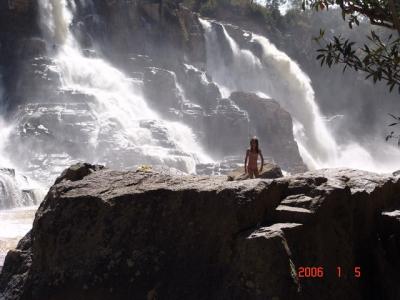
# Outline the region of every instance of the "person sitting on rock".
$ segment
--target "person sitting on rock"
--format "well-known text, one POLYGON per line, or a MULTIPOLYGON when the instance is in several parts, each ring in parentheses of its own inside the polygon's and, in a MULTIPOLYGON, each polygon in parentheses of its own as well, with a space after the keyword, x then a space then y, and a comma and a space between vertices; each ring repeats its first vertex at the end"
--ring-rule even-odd
POLYGON ((249 178, 257 178, 259 174, 260 173, 261 173, 263 168, 264 160, 261 150, 259 149, 259 145, 258 138, 254 136, 250 141, 250 148, 246 150, 245 165, 245 174, 248 174, 249 178), (258 161, 258 156, 260 156, 261 162, 261 166, 259 171, 258 169, 257 163, 258 161))

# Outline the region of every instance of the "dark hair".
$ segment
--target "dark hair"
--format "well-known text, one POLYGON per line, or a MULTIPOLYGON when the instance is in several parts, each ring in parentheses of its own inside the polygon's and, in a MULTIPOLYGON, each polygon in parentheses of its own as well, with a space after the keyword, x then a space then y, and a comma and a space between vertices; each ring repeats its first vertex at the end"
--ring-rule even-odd
POLYGON ((255 136, 251 138, 250 143, 250 151, 252 150, 251 145, 252 141, 255 141, 256 147, 255 145, 256 153, 259 153, 259 142, 257 137, 255 136))

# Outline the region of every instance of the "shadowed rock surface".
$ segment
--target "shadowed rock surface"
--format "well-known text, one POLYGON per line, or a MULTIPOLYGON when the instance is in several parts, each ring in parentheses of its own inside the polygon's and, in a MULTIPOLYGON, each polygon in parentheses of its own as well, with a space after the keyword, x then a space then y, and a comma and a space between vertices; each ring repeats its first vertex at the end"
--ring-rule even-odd
POLYGON ((278 102, 272 99, 262 98, 253 93, 233 92, 230 97, 239 107, 247 112, 251 121, 252 130, 260 139, 260 146, 264 153, 269 155, 274 158, 275 162, 285 170, 295 173, 300 173, 308 171, 300 156, 298 146, 293 135, 293 125, 292 118, 288 112, 282 108, 278 102))
POLYGON ((343 169, 321 170, 273 180, 267 179, 228 181, 226 176, 171 176, 167 174, 151 172, 122 172, 82 164, 80 174, 89 174, 80 180, 72 181, 68 176, 60 177, 57 184, 53 186, 37 212, 33 228, 7 256, 0 278, 0 292, 4 299, 259 299, 399 299, 400 293, 398 282, 400 277, 398 253, 400 249, 399 200, 400 182, 398 177, 388 177, 365 172, 343 169), (323 267, 324 278, 299 278, 298 273, 299 267, 323 267), (361 278, 354 277, 354 267, 360 267, 361 278), (342 278, 337 277, 337 265, 342 268, 342 278))
MULTIPOLYGON (((268 162, 263 164, 263 168, 262 172, 260 172, 258 177, 260 178, 267 179, 271 179, 283 177, 282 171, 279 166, 276 165, 268 162)), ((228 180, 244 180, 249 179, 247 174, 245 174, 244 170, 244 166, 240 168, 236 169, 229 173, 228 174, 228 180)))

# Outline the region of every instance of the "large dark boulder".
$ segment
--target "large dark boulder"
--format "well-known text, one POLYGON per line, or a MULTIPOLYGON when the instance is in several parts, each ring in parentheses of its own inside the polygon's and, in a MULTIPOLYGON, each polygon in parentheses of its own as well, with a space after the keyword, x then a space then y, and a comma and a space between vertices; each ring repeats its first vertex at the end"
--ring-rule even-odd
POLYGON ((150 107, 158 112, 166 114, 169 110, 174 109, 180 109, 183 103, 183 98, 182 91, 179 90, 177 81, 176 76, 174 72, 168 70, 152 67, 145 70, 143 81, 143 90, 150 107))
POLYGON ((365 172, 342 169, 316 171, 273 180, 263 179, 240 181, 227 181, 227 176, 175 176, 154 172, 124 172, 81 165, 87 175, 76 181, 66 179, 53 186, 37 212, 32 230, 7 257, 0 278, 0 299, 86 299, 286 299, 400 299, 398 241, 400 230, 398 220, 400 179, 365 172), (301 276, 301 267, 320 268, 322 273, 312 272, 314 278, 301 276), (342 277, 338 278, 337 267, 342 269, 342 277), (356 269, 361 272, 361 277, 357 277, 356 269))
POLYGON ((39 25, 37 21, 38 17, 38 8, 37 1, 33 0, 12 0, 8 1, 0 1, 0 69, 2 77, 2 83, 4 86, 5 98, 8 99, 6 108, 12 109, 24 100, 17 96, 19 84, 19 79, 24 73, 23 66, 31 61, 34 57, 45 54, 45 49, 42 42, 37 38, 40 34, 39 25))
MULTIPOLYGON (((269 179, 271 179, 283 177, 283 175, 282 171, 280 167, 272 163, 263 163, 263 169, 259 174, 258 178, 269 179)), ((228 179, 231 180, 245 180, 249 178, 248 173, 247 175, 244 171, 244 167, 243 167, 236 169, 229 173, 228 174, 228 179)))
POLYGON ((251 122, 253 133, 259 137, 260 141, 260 146, 264 154, 273 157, 276 163, 286 170, 295 173, 307 171, 307 169, 300 155, 298 147, 293 135, 293 125, 292 118, 288 112, 281 107, 277 101, 270 99, 260 97, 253 93, 235 92, 231 94, 230 99, 242 109, 248 113, 251 122))
POLYGON ((219 99, 215 110, 206 117, 204 126, 206 139, 203 143, 208 151, 210 153, 217 157, 221 158, 227 155, 232 155, 241 153, 243 148, 241 148, 248 144, 249 132, 249 118, 247 113, 236 106, 232 100, 228 99, 219 99))
POLYGON ((186 97, 197 104, 203 107, 207 111, 209 111, 216 108, 218 101, 221 97, 220 91, 218 87, 211 79, 205 71, 198 69, 194 66, 185 64, 183 72, 179 72, 176 74, 181 75, 180 79, 184 88, 186 97))

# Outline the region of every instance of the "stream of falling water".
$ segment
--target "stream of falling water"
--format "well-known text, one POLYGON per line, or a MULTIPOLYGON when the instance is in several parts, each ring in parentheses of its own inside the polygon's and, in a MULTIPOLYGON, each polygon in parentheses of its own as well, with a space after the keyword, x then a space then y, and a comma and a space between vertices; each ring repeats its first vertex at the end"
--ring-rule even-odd
MULTIPOLYGON (((147 105, 140 91, 132 85, 132 80, 101 58, 89 58, 84 56, 77 41, 70 30, 70 25, 73 19, 74 9, 73 0, 68 3, 64 0, 47 0, 40 2, 42 26, 50 45, 57 45, 58 52, 55 58, 56 67, 63 84, 63 89, 76 91, 93 96, 96 102, 92 107, 96 115, 100 127, 105 125, 111 120, 117 120, 121 126, 125 140, 121 139, 121 143, 128 142, 144 155, 151 156, 157 159, 162 164, 175 166, 184 164, 184 171, 191 173, 195 172, 196 163, 213 161, 203 150, 196 140, 194 135, 190 128, 177 122, 170 122, 163 120, 153 111, 147 105), (163 147, 152 135, 150 130, 141 126, 142 120, 155 120, 168 136, 168 140, 174 144, 175 150, 163 147), (174 151, 182 154, 174 157, 174 151)), ((95 145, 97 139, 93 137, 95 145)))
POLYGON ((354 168, 377 172, 390 172, 396 169, 392 161, 400 161, 400 150, 382 142, 380 146, 382 150, 379 156, 374 157, 364 148, 352 140, 344 145, 338 145, 316 103, 314 93, 310 79, 287 54, 277 49, 267 38, 251 33, 244 33, 252 36, 250 43, 257 43, 261 48, 261 57, 258 57, 249 50, 240 48, 238 44, 229 34, 224 25, 200 19, 205 32, 207 56, 207 70, 215 81, 221 88, 226 98, 232 91, 241 91, 252 92, 276 99, 292 116, 294 135, 299 147, 300 154, 309 168, 314 169, 329 167, 345 167, 354 168), (225 39, 229 46, 232 56, 231 60, 226 61, 226 54, 221 48, 221 38, 225 39))
POLYGON ((18 242, 29 230, 32 226, 32 222, 34 214, 37 208, 35 204, 43 199, 44 195, 44 189, 36 182, 20 174, 19 172, 8 158, 4 148, 8 139, 13 126, 8 124, 0 116, 0 270, 1 270, 5 256, 9 249, 15 248, 18 242))

